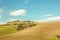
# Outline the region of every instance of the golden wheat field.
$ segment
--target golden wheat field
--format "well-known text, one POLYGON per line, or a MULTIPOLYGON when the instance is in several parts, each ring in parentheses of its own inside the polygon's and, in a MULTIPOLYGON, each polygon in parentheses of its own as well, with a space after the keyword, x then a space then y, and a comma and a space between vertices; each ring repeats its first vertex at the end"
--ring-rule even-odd
POLYGON ((38 23, 36 23, 37 25, 35 27, 27 28, 27 29, 25 29, 13 34, 10 34, 5 36, 0 37, 0 40, 60 40, 60 38, 57 38, 57 35, 59 35, 60 36, 60 22, 38 22, 38 23), (49 37, 51 37, 49 38, 49 37), (51 38, 51 39, 50 39, 51 38))

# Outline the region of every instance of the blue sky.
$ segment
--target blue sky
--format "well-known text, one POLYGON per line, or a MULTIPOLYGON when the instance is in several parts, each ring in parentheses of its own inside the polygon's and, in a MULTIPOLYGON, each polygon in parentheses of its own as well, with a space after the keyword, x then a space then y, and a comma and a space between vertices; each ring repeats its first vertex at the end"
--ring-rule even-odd
POLYGON ((52 17, 53 20, 59 20, 60 18, 60 0, 0 0, 0 22, 5 22, 11 20, 19 19, 22 20, 40 20, 38 21, 42 20, 45 21, 51 19, 52 17), (54 19, 54 18, 55 18, 56 19, 54 19))

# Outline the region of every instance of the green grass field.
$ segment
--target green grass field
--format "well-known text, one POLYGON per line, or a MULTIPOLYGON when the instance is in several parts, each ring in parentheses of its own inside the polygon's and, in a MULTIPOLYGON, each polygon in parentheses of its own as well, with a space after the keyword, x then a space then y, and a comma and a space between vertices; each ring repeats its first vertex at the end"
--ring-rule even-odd
POLYGON ((0 28, 0 36, 8 35, 9 34, 16 33, 17 32, 16 27, 15 25, 1 25, 0 28))

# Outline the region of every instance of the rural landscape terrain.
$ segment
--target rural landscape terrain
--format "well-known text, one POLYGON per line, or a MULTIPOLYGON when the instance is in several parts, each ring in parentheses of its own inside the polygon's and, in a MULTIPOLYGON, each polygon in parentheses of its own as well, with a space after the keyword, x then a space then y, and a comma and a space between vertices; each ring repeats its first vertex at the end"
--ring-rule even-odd
MULTIPOLYGON (((0 29, 0 40, 60 40, 60 22, 35 22, 35 24, 32 24, 35 26, 24 28, 23 30, 17 31, 16 29, 16 25, 11 23, 10 25, 10 23, 3 26, 2 24, 0 27, 3 27, 1 28, 0 29), (7 36, 7 34, 8 34, 8 35, 7 36)), ((26 23, 29 22, 30 25, 30 22, 29 21, 26 21, 26 23)), ((20 24, 22 23, 21 21, 20 24)), ((29 26, 28 23, 27 25, 29 26)), ((24 25, 24 27, 25 27, 25 26, 24 25)))
POLYGON ((0 40, 60 40, 60 0, 0 0, 0 40))

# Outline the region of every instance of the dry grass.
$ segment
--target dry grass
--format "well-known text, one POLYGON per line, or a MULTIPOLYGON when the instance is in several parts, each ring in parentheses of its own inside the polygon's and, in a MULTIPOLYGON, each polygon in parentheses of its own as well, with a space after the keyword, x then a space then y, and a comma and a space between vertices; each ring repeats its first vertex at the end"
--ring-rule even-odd
POLYGON ((60 22, 47 22, 47 23, 42 22, 42 23, 37 23, 37 26, 29 28, 20 31, 14 34, 11 34, 3 37, 0 37, 0 40, 48 40, 46 38, 48 38, 48 36, 50 36, 50 35, 55 37, 55 35, 60 35, 58 34, 60 31, 56 31, 57 30, 60 29, 60 22), (51 34, 55 34, 55 35, 51 35, 51 34), (56 32, 55 32, 56 31, 56 32), (56 34, 55 33, 56 33, 56 34))

